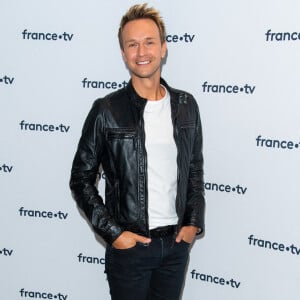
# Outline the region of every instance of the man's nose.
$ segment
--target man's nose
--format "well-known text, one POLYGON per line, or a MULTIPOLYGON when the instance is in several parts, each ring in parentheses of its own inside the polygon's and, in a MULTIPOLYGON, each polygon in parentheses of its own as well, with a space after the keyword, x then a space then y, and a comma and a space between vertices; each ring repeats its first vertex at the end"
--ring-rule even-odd
POLYGON ((144 55, 146 50, 144 45, 141 43, 140 45, 139 43, 138 50, 138 54, 139 56, 143 56, 144 55))

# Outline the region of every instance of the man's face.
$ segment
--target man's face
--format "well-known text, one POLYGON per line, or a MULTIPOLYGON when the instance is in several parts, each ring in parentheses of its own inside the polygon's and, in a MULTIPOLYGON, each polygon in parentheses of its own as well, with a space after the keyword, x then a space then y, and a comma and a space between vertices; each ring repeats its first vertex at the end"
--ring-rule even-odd
POLYGON ((166 41, 162 44, 160 39, 159 30, 154 21, 150 19, 138 19, 127 23, 123 29, 122 36, 124 49, 122 51, 122 56, 130 71, 132 77, 141 78, 151 78, 160 77, 160 71, 161 59, 166 55, 166 41))

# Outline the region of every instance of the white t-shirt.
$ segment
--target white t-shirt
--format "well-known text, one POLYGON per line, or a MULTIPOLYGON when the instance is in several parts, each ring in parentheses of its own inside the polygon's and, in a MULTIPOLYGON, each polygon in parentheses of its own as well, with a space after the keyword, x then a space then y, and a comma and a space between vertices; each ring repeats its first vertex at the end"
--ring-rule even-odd
POLYGON ((178 219, 175 206, 175 201, 177 190, 177 150, 173 135, 173 129, 171 117, 171 112, 170 95, 165 88, 166 94, 161 100, 147 102, 144 112, 145 136, 146 137, 145 144, 147 153, 148 191, 148 203, 149 225, 150 229, 161 226, 177 224, 178 219))

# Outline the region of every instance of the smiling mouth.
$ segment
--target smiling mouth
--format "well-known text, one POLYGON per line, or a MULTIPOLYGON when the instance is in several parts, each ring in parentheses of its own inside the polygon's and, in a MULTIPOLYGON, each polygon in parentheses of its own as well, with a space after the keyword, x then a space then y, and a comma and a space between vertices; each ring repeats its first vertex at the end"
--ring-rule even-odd
POLYGON ((142 61, 136 63, 139 65, 145 65, 150 63, 150 62, 148 59, 147 61, 142 61))

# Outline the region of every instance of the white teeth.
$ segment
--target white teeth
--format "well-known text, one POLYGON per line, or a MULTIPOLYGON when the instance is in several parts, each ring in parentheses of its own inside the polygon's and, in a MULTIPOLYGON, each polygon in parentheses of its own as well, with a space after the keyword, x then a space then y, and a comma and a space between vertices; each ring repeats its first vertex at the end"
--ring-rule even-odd
POLYGON ((141 62, 137 62, 137 64, 142 65, 148 64, 150 62, 148 61, 143 61, 141 62))

